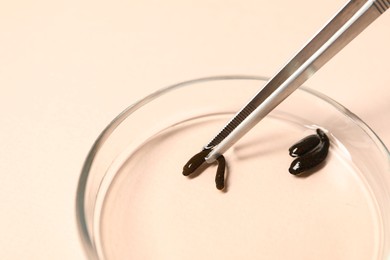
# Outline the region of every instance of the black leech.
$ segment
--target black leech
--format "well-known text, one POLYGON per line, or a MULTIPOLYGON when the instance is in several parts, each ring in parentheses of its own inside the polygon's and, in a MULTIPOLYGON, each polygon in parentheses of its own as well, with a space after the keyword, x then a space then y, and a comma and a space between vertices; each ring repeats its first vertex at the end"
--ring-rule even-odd
POLYGON ((310 135, 302 139, 293 145, 289 148, 289 152, 290 156, 295 157, 301 156, 314 149, 320 142, 320 138, 318 135, 314 134, 312 135, 310 135))
POLYGON ((217 189, 220 190, 224 189, 225 185, 225 177, 224 179, 225 173, 225 169, 226 163, 225 159, 223 155, 221 155, 217 158, 218 164, 217 172, 216 174, 215 181, 217 189))
POLYGON ((328 138, 325 133, 321 130, 317 128, 317 134, 320 140, 319 144, 310 151, 297 158, 292 162, 290 167, 289 170, 290 173, 295 175, 299 174, 316 166, 323 162, 327 156, 330 143, 328 138))
POLYGON ((205 162, 205 158, 208 154, 210 151, 210 149, 205 149, 200 152, 196 154, 184 165, 183 170, 183 175, 186 176, 190 175, 192 173, 198 168, 205 162))
MULTIPOLYGON (((205 157, 207 156, 211 149, 212 148, 207 148, 196 154, 184 165, 183 170, 183 176, 187 176, 191 174, 197 170, 205 161, 205 157)), ((225 175, 226 161, 223 155, 220 155, 217 159, 218 165, 215 180, 216 185, 217 189, 222 190, 224 189, 225 185, 225 175)))

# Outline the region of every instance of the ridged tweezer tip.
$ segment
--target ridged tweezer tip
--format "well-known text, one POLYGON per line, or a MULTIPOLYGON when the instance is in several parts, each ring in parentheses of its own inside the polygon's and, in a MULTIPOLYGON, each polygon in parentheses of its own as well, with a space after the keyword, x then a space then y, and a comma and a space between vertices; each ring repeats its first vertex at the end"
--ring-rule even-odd
POLYGON ((381 14, 383 14, 389 7, 390 9, 390 0, 378 0, 374 2, 374 5, 381 14))

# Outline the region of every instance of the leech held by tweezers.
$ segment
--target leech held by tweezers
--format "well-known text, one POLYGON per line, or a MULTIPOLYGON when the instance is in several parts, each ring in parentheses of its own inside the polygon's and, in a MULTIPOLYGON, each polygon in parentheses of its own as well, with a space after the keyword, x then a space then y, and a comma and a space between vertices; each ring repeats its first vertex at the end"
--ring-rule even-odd
MULTIPOLYGON (((183 174, 184 176, 188 176, 196 171, 199 167, 205 163, 205 158, 210 151, 210 149, 205 149, 200 152, 196 154, 184 165, 183 170, 183 174)), ((223 155, 220 155, 217 159, 218 165, 215 179, 216 187, 217 189, 222 190, 225 188, 225 177, 226 161, 223 155)))
POLYGON ((184 165, 183 170, 183 174, 184 176, 188 176, 194 172, 205 162, 205 158, 208 154, 210 151, 210 149, 205 149, 200 152, 196 154, 184 165))

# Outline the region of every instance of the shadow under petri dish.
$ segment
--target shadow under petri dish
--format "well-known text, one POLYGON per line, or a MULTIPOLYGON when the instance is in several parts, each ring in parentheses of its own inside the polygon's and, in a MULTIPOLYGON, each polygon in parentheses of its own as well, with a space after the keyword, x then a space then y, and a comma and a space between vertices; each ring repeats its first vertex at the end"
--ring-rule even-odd
POLYGON ((189 178, 182 175, 182 167, 192 155, 200 151, 201 147, 233 114, 207 114, 174 124, 158 132, 134 150, 130 151, 117 169, 105 196, 99 221, 99 247, 105 259, 293 259, 378 259, 382 246, 381 216, 372 193, 340 140, 330 135, 331 145, 328 157, 324 165, 308 176, 299 177, 289 174, 288 169, 292 159, 288 154, 288 147, 306 135, 314 133, 316 126, 296 123, 302 120, 287 113, 271 114, 225 154, 228 166, 226 191, 222 192, 216 189, 214 181, 216 166, 212 165, 196 177, 189 178))

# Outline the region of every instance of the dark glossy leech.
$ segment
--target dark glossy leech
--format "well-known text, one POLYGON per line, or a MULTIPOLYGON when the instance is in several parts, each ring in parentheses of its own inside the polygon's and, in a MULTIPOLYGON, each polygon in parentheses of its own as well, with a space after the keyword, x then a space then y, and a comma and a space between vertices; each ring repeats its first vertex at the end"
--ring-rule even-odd
POLYGON ((215 181, 217 189, 221 190, 224 189, 225 185, 225 173, 226 163, 225 159, 223 155, 221 155, 217 158, 218 164, 217 172, 216 174, 215 181))
MULTIPOLYGON (((183 170, 183 174, 184 176, 188 176, 196 171, 205 161, 205 157, 207 156, 211 149, 205 149, 195 155, 184 165, 183 170)), ((217 159, 218 165, 215 180, 216 185, 217 189, 221 190, 224 189, 225 185, 225 173, 226 163, 225 159, 223 155, 220 155, 217 159)))
POLYGON ((317 129, 317 134, 320 140, 319 144, 311 150, 305 153, 297 158, 292 162, 290 167, 289 170, 290 173, 296 175, 308 170, 309 170, 323 162, 327 156, 329 148, 330 143, 328 138, 324 132, 320 129, 317 129))
POLYGON ((192 173, 198 168, 205 162, 205 158, 208 154, 210 151, 210 149, 205 149, 195 155, 184 165, 183 170, 183 175, 186 176, 190 175, 192 173))
POLYGON ((320 138, 318 135, 314 134, 312 135, 310 135, 302 139, 293 145, 289 148, 289 152, 290 156, 295 157, 301 156, 310 151, 314 149, 320 142, 320 138))

